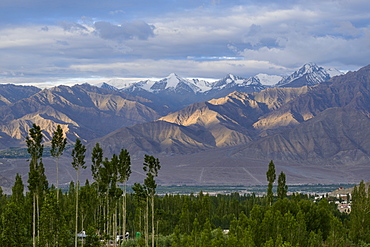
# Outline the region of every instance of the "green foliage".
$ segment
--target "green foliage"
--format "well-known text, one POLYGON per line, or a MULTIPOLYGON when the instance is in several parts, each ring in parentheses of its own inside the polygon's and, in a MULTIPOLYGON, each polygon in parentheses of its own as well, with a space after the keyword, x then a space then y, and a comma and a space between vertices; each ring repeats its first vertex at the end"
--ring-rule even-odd
POLYGON ((99 143, 98 144, 97 142, 92 151, 92 157, 91 155, 92 163, 91 167, 92 175, 93 179, 98 182, 99 180, 100 182, 100 177, 99 170, 101 165, 103 161, 103 151, 99 143))
POLYGON ((80 139, 76 139, 75 145, 72 151, 72 166, 73 166, 75 170, 79 170, 80 168, 85 169, 86 169, 85 162, 85 155, 86 149, 84 145, 82 143, 80 139))
POLYGON ((63 131, 60 125, 58 125, 56 131, 54 131, 51 143, 52 145, 50 151, 50 153, 52 157, 59 157, 62 155, 67 143, 67 139, 64 136, 63 131))
POLYGON ((282 199, 286 197, 288 190, 288 186, 286 184, 286 176, 282 171, 278 177, 278 181, 277 194, 279 199, 282 199))
POLYGON ((9 246, 9 247, 13 246, 15 247, 20 246, 24 246, 28 245, 32 242, 29 236, 28 227, 26 220, 25 213, 23 210, 22 205, 12 201, 7 204, 5 210, 1 215, 1 223, 2 227, 1 232, 1 245, 4 246, 9 246))
POLYGON ((370 240, 370 199, 369 192, 366 188, 365 183, 361 181, 360 185, 355 187, 352 194, 352 207, 350 225, 350 235, 352 240, 356 243, 364 242, 369 244, 370 240))
POLYGON ((28 183, 28 187, 31 192, 40 195, 47 189, 48 185, 46 178, 42 161, 42 158, 44 145, 41 143, 43 138, 42 132, 40 126, 33 124, 33 127, 29 131, 29 136, 26 137, 26 143, 28 148, 27 151, 31 156, 30 165, 30 169, 28 183))
POLYGON ((269 164, 268 169, 266 173, 267 181, 268 181, 267 196, 267 201, 269 205, 271 205, 273 200, 273 184, 276 179, 275 165, 274 164, 272 160, 271 160, 269 164))

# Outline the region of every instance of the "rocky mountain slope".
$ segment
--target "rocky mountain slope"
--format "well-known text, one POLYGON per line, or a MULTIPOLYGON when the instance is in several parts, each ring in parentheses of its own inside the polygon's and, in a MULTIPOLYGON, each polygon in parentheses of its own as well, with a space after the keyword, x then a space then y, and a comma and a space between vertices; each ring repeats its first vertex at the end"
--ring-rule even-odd
POLYGON ((233 146, 245 144, 257 139, 261 131, 255 129, 254 124, 265 115, 272 111, 277 109, 296 97, 307 92, 309 88, 305 87, 303 88, 271 88, 257 93, 251 94, 240 92, 234 92, 225 97, 200 103, 195 103, 179 111, 167 115, 154 122, 144 123, 139 126, 128 127, 118 130, 111 134, 93 141, 100 143, 103 148, 107 150, 109 154, 117 153, 122 147, 129 148, 133 154, 138 151, 143 150, 148 153, 178 153, 182 154, 201 151, 206 149, 233 146), (181 130, 182 138, 175 135, 163 135, 173 130, 168 130, 168 126, 181 130), (142 144, 145 139, 145 145, 142 144), (133 131, 135 135, 131 134, 133 131))
MULTIPOLYGON (((337 77, 313 87, 287 88, 283 87, 271 88, 251 94, 236 92, 225 97, 191 105, 181 110, 161 118, 156 122, 142 124, 140 137, 150 129, 150 135, 145 137, 146 143, 152 143, 154 148, 144 150, 149 153, 183 153, 194 152, 192 140, 196 142, 201 149, 234 146, 239 146, 232 154, 257 159, 265 158, 287 161, 291 160, 348 163, 354 164, 368 161, 370 152, 369 132, 370 122, 370 65, 356 72, 352 72, 337 77), (185 139, 162 134, 168 132, 163 121, 173 124, 173 128, 181 128, 183 134, 194 130, 185 139), (164 148, 158 143, 159 137, 163 137, 160 142, 170 144, 164 148), (156 130, 151 129, 152 124, 157 126, 156 130), (197 133, 197 138, 193 138, 193 133, 197 133)), ((122 146, 131 146, 135 150, 141 150, 140 143, 132 136, 126 138, 127 134, 117 134, 129 131, 124 128, 115 132, 116 136, 120 136, 122 146)), ((106 147, 110 147, 111 139, 104 137, 98 140, 106 147)), ((111 149, 110 152, 116 152, 120 150, 111 149)))
MULTIPOLYGON (((311 118, 324 109, 334 107, 311 98, 307 100, 302 96, 315 90, 310 87, 265 87, 261 82, 262 75, 246 79, 229 74, 223 79, 210 83, 196 79, 190 80, 181 78, 175 74, 171 75, 159 81, 142 81, 121 90, 104 83, 101 88, 85 84, 70 87, 62 86, 41 90, 33 87, 5 86, 2 95, 7 99, 6 104, 0 107, 0 134, 1 138, 0 148, 24 144, 24 140, 32 123, 39 124, 44 131, 45 141, 50 140, 53 131, 59 123, 70 140, 74 141, 77 137, 87 142, 97 138, 108 146, 111 151, 118 151, 111 145, 120 141, 123 146, 131 146, 133 150, 151 152, 172 152, 187 153, 208 148, 224 147, 245 144, 295 126, 311 118), (113 140, 119 131, 128 132, 118 141, 113 140), (190 104, 208 96, 211 100, 190 104), (18 98, 7 92, 5 88, 15 91, 18 98), (171 124, 152 122, 157 119, 171 124), (213 97, 225 93, 229 95, 218 98, 213 97), (295 103, 294 98, 299 98, 299 103, 295 103), (152 145, 143 144, 145 140, 152 145), (132 127, 121 130, 120 129, 128 126, 132 127), (152 128, 150 134, 145 132, 152 128), (182 134, 177 136, 174 132, 182 134), (178 108, 182 110, 173 111, 178 108)), ((306 64, 290 76, 287 81, 316 79, 318 74, 330 77, 324 69, 314 64, 306 64)), ((323 97, 314 92, 313 97, 323 97)), ((280 82, 276 85, 288 85, 280 82)), ((321 82, 317 80, 312 84, 321 82)))
POLYGON ((368 141, 370 136, 370 66, 367 66, 356 72, 350 72, 345 75, 339 77, 335 77, 326 83, 318 85, 309 92, 301 96, 296 98, 273 113, 275 117, 279 115, 294 112, 297 121, 291 124, 291 128, 282 132, 268 136, 242 148, 237 155, 267 156, 272 159, 289 160, 305 160, 334 162, 350 164, 353 163, 368 162, 370 158, 370 142, 368 141))
POLYGON ((25 136, 27 136, 29 128, 35 123, 39 125, 43 129, 45 137, 45 141, 49 141, 57 125, 61 125, 69 140, 73 142, 78 138, 87 141, 107 134, 117 129, 139 123, 151 121, 160 117, 167 109, 161 106, 157 106, 148 100, 142 98, 129 96, 121 92, 116 92, 91 86, 86 84, 70 87, 64 86, 60 86, 49 89, 45 89, 27 98, 24 98, 11 104, 5 105, 0 107, 0 135, 1 137, 0 148, 4 148, 12 146, 24 145, 25 136))
POLYGON ((3 105, 8 105, 12 103, 14 103, 22 99, 27 98, 40 91, 42 90, 38 88, 33 86, 24 86, 9 84, 0 84, 0 106, 3 105))

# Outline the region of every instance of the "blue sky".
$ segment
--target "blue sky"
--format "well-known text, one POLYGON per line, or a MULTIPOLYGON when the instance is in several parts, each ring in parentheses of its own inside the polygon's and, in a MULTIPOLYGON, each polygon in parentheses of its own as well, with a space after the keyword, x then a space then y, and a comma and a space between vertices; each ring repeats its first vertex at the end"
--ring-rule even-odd
POLYGON ((370 5, 367 0, 336 1, 332 0, 278 1, 188 0, 181 1, 171 0, 148 1, 144 0, 107 0, 103 1, 89 0, 1 0, 0 5, 0 83, 43 83, 77 81, 92 78, 162 78, 173 72, 183 77, 222 78, 229 72, 239 76, 248 77, 259 73, 286 75, 306 63, 313 62, 321 66, 334 67, 340 70, 355 70, 369 64, 370 52, 370 5))

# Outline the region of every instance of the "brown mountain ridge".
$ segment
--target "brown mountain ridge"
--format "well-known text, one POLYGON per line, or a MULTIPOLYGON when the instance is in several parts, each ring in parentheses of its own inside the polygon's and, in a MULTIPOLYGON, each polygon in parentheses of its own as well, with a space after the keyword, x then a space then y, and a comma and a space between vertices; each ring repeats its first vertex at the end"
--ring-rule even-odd
POLYGON ((97 140, 111 153, 119 152, 118 148, 131 147, 134 153, 138 150, 144 150, 148 153, 159 154, 188 153, 205 149, 232 146, 237 147, 233 152, 235 156, 248 156, 256 159, 328 161, 343 163, 365 162, 369 160, 370 148, 369 136, 370 88, 370 65, 355 72, 350 72, 345 75, 335 77, 328 81, 313 87, 289 88, 272 88, 251 94, 235 92, 225 97, 191 105, 181 110, 165 116, 154 122, 143 123, 136 135, 121 134, 130 131, 126 127, 116 131, 112 134, 97 140), (171 133, 167 125, 158 121, 170 122, 172 128, 182 129, 180 137, 163 133, 171 133), (141 146, 142 142, 137 140, 143 139, 152 144, 152 148, 141 146), (118 149, 111 147, 113 142, 122 144, 116 145, 118 149), (193 136, 197 132, 197 139, 193 136), (119 140, 113 140, 119 136, 119 140), (204 136, 208 138, 198 138, 204 136))

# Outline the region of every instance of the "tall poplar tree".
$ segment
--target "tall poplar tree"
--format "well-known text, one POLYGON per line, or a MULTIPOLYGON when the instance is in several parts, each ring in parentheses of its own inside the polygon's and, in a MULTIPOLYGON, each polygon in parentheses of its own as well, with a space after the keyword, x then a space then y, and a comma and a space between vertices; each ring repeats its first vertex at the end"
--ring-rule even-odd
POLYGON ((43 193, 47 188, 48 184, 44 171, 44 167, 42 161, 43 150, 44 146, 42 143, 43 135, 40 127, 34 123, 32 127, 29 131, 29 136, 26 137, 27 151, 31 155, 30 164, 30 168, 28 182, 28 186, 29 190, 32 195, 33 199, 33 221, 32 230, 33 242, 33 246, 36 246, 36 230, 38 223, 39 217, 38 217, 40 210, 40 197, 42 197, 43 193))
MULTIPOLYGON (((101 205, 102 198, 101 194, 102 190, 101 181, 101 176, 100 171, 103 160, 103 149, 101 148, 99 143, 96 143, 92 151, 91 162, 92 160, 91 170, 93 179, 94 179, 96 184, 97 190, 99 194, 98 199, 99 203, 97 204, 101 205)), ((99 222, 103 222, 99 219, 102 217, 102 213, 100 213, 101 206, 97 210, 96 214, 96 218, 99 222)))
POLYGON ((370 242, 370 199, 368 196, 368 191, 364 182, 365 181, 361 181, 360 185, 354 187, 352 194, 352 199, 350 225, 350 236, 353 242, 357 244, 362 241, 366 243, 370 242))
POLYGON ((15 178, 15 182, 13 187, 12 188, 12 196, 11 198, 15 203, 20 204, 22 205, 24 202, 24 185, 22 179, 22 177, 17 173, 15 178))
POLYGON ((269 205, 271 205, 273 200, 273 184, 276 179, 275 166, 272 160, 271 160, 269 164, 269 167, 267 172, 266 173, 268 183, 267 194, 267 201, 269 205))
POLYGON ((75 247, 77 247, 77 241, 78 217, 78 206, 79 186, 79 179, 80 169, 86 169, 85 160, 85 154, 86 150, 85 146, 81 143, 80 139, 76 139, 76 142, 73 150, 72 151, 72 165, 73 167, 76 171, 77 176, 76 177, 76 205, 75 226, 75 247))
POLYGON ((286 184, 286 175, 282 171, 278 177, 278 183, 277 192, 278 198, 283 199, 286 197, 288 190, 288 186, 286 184))
POLYGON ((129 153, 126 149, 121 149, 119 156, 118 171, 119 175, 118 180, 119 178, 119 182, 123 183, 123 187, 122 210, 122 235, 125 236, 126 230, 126 189, 127 181, 129 178, 131 174, 131 161, 129 153))
POLYGON ((57 178, 56 181, 57 199, 57 203, 59 200, 59 158, 63 153, 64 150, 67 143, 67 138, 64 137, 63 131, 60 125, 58 125, 56 131, 54 131, 51 143, 52 144, 50 152, 52 157, 56 158, 56 169, 57 175, 56 173, 57 178))
POLYGON ((152 223, 151 221, 152 227, 152 247, 154 247, 155 242, 154 240, 155 232, 154 211, 154 198, 156 191, 157 184, 156 183, 154 177, 158 177, 158 171, 159 171, 161 167, 158 158, 154 158, 153 156, 145 155, 144 159, 143 170, 147 172, 147 176, 145 180, 144 181, 144 185, 147 191, 147 193, 151 199, 151 209, 152 223))

